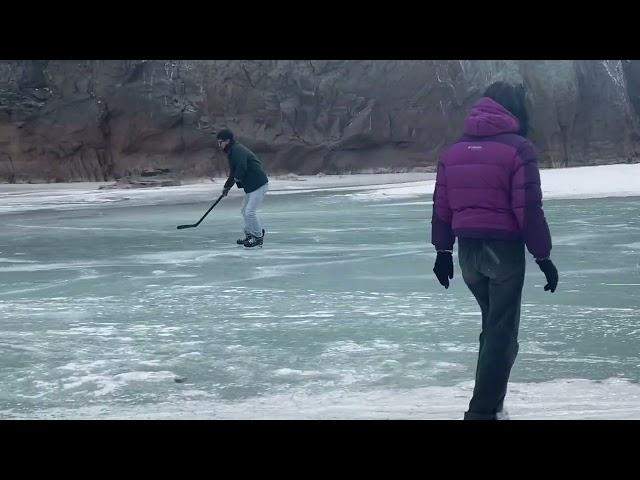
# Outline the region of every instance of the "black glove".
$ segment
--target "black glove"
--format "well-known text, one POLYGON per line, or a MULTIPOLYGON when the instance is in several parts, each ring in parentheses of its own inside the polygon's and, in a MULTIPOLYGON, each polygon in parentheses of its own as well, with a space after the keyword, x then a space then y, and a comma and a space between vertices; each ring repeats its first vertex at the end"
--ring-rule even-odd
POLYGON ((453 261, 451 252, 438 252, 435 264, 433 270, 440 284, 447 289, 449 288, 449 279, 453 279, 453 261))
POLYGON ((547 283, 544 288, 545 291, 555 292, 558 282, 558 272, 555 266, 549 258, 541 260, 536 259, 537 264, 546 277, 547 283))
POLYGON ((226 197, 228 194, 230 189, 228 188, 223 188, 222 195, 224 197, 226 197))

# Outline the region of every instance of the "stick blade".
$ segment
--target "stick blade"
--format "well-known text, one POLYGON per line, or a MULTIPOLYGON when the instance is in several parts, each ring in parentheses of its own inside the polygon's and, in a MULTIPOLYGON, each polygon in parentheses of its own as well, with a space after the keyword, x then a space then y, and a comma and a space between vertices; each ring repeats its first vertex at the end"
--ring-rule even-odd
POLYGON ((192 228, 196 226, 197 225, 180 225, 176 227, 178 228, 176 229, 181 229, 192 228))

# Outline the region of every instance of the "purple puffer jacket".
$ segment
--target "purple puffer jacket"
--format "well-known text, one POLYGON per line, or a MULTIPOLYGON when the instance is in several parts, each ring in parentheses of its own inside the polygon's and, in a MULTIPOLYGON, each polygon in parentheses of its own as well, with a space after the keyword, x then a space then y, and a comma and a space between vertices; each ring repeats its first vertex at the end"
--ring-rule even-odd
POLYGON ((443 152, 439 161, 434 196, 432 223, 432 242, 437 250, 452 250, 456 236, 475 238, 524 240, 529 251, 536 259, 550 256, 551 246, 551 237, 542 207, 542 195, 535 151, 531 143, 516 133, 520 130, 518 120, 501 105, 489 98, 483 97, 472 108, 465 122, 463 136, 443 152))

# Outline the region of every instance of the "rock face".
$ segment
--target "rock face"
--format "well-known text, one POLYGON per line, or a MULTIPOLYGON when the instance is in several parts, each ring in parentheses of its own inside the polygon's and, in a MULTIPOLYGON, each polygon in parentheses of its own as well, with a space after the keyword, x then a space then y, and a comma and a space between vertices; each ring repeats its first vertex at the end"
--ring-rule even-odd
POLYGON ((409 60, 317 61, 143 61, 0 61, 0 182, 43 182, 98 181, 139 177, 148 171, 169 171, 174 178, 204 177, 226 173, 226 158, 216 150, 214 131, 227 126, 263 160, 269 173, 291 173, 302 174, 422 170, 434 167, 439 149, 459 135, 466 111, 492 81, 501 80, 525 83, 530 104, 531 138, 539 149, 542 166, 571 166, 640 161, 640 61, 413 61, 409 60))

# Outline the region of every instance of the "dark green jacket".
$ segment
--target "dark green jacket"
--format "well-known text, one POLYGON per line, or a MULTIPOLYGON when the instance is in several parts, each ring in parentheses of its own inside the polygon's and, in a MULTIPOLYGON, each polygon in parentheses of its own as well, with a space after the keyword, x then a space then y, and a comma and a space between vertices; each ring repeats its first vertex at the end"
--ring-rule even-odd
POLYGON ((224 185, 224 189, 230 189, 233 185, 235 181, 239 188, 244 188, 246 193, 250 193, 268 183, 268 178, 263 169, 260 161, 253 152, 243 145, 238 143, 233 143, 229 148, 227 153, 230 171, 229 176, 224 185))

